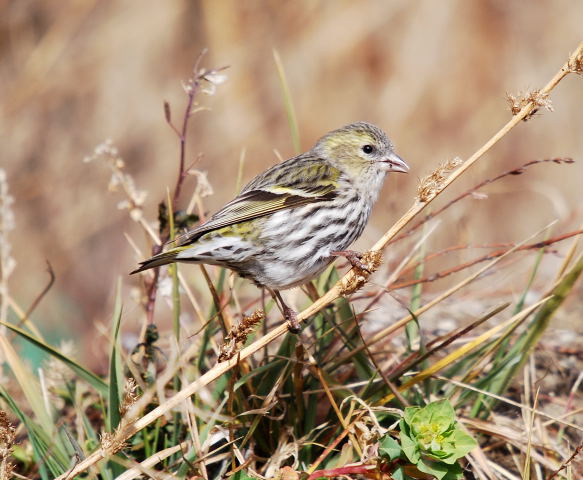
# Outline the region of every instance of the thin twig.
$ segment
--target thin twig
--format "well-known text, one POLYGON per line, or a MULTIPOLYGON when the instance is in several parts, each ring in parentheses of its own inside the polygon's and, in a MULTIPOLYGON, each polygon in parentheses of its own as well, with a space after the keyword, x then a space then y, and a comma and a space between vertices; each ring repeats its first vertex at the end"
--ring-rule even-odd
MULTIPOLYGON (((179 136, 180 144, 180 157, 179 170, 175 188, 174 191, 173 204, 177 206, 183 183, 187 173, 185 166, 186 147, 188 123, 191 116, 194 99, 199 90, 200 84, 202 78, 200 73, 198 72, 200 63, 207 51, 205 48, 198 56, 193 68, 193 76, 186 86, 187 95, 188 95, 187 105, 184 112, 182 126, 179 136)), ((176 131, 176 130, 171 123, 172 128, 176 131)))
MULTIPOLYGON (((53 269, 49 261, 46 260, 47 267, 47 271, 49 275, 49 280, 47 284, 35 299, 25 313, 25 318, 29 318, 30 316, 54 284, 56 277, 53 269)), ((23 320, 21 320, 18 325, 19 327, 23 320)))
POLYGON ((448 202, 443 206, 435 211, 427 215, 419 222, 405 232, 391 240, 388 244, 390 245, 411 235, 426 222, 439 215, 456 203, 473 194, 485 186, 511 175, 521 175, 528 168, 534 165, 545 163, 566 164, 573 164, 574 160, 570 158, 554 158, 550 159, 534 160, 525 163, 521 166, 504 172, 495 177, 484 180, 465 192, 448 202))
POLYGON ((575 458, 583 449, 583 443, 580 443, 577 447, 573 453, 560 467, 560 468, 553 472, 547 479, 547 480, 551 480, 554 478, 572 462, 575 458))
MULTIPOLYGON (((201 76, 198 72, 200 62, 206 52, 206 48, 198 56, 193 69, 193 76, 187 83, 185 87, 187 94, 187 105, 184 112, 181 131, 178 131, 172 122, 170 105, 166 101, 164 104, 165 119, 169 125, 178 136, 180 144, 179 163, 179 170, 173 194, 173 206, 178 205, 183 182, 187 174, 185 167, 186 145, 188 124, 191 114, 195 96, 199 91, 201 76)), ((146 306, 147 324, 153 323, 153 318, 157 294, 160 266, 153 269, 154 274, 151 283, 147 284, 147 301, 146 306)), ((158 255, 162 250, 164 245, 171 235, 169 231, 165 233, 160 232, 161 238, 160 242, 156 243, 152 246, 152 255, 158 255)))
MULTIPOLYGON (((480 263, 500 257, 509 251, 509 249, 501 249, 488 254, 458 265, 449 269, 436 273, 426 277, 404 281, 391 285, 385 292, 404 288, 419 284, 432 282, 446 277, 450 275, 466 269, 480 263)), ((553 238, 531 244, 521 246, 515 249, 514 252, 536 249, 540 249, 555 243, 583 234, 583 229, 566 233, 553 238)), ((373 305, 368 304, 367 309, 373 305)))

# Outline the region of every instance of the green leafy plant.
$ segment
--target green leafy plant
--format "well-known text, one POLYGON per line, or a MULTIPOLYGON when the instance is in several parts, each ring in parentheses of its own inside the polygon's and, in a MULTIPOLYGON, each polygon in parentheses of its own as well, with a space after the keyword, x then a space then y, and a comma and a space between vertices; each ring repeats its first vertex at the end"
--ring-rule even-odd
MULTIPOLYGON (((462 478, 462 470, 456 461, 463 457, 477 445, 476 441, 460 427, 455 417, 455 412, 453 407, 447 399, 431 403, 424 407, 407 407, 402 418, 399 423, 400 433, 400 443, 388 435, 381 439, 379 452, 381 456, 387 458, 391 461, 404 460, 409 462, 422 472, 432 475, 440 480, 450 480, 462 478)), ((404 466, 400 465, 393 474, 394 478, 410 478, 405 472, 404 466)))

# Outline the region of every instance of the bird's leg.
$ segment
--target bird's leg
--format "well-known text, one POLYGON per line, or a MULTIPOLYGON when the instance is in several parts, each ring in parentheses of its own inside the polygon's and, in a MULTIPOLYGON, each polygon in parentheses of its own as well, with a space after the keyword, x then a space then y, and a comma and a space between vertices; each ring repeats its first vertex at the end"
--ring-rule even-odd
POLYGON ((288 329, 291 333, 298 334, 301 330, 300 325, 297 319, 297 313, 286 304, 278 290, 272 290, 275 299, 279 301, 281 307, 284 315, 284 317, 288 324, 288 329))
POLYGON ((351 250, 347 250, 343 251, 335 251, 331 252, 331 256, 340 256, 345 258, 349 261, 352 266, 364 271, 370 274, 372 272, 361 260, 364 254, 351 250))

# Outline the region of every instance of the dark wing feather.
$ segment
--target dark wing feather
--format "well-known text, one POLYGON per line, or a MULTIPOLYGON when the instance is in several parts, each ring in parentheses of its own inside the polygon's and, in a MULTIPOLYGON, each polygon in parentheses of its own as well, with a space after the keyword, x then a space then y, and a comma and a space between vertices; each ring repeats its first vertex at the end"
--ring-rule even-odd
POLYGON ((337 180, 342 173, 334 167, 311 161, 303 161, 297 156, 295 166, 289 160, 277 166, 281 172, 278 178, 277 185, 269 185, 266 181, 260 182, 255 179, 243 189, 242 193, 216 213, 205 223, 177 237, 171 244, 176 247, 192 243, 206 233, 231 225, 269 215, 278 211, 317 202, 332 200, 336 196, 337 180))

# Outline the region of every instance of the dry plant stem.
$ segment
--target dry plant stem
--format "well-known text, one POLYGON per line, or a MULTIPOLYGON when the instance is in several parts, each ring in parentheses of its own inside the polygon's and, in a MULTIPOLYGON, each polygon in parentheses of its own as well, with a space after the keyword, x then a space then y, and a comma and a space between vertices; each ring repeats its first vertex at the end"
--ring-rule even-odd
POLYGON ((361 420, 363 414, 359 414, 338 436, 331 444, 327 446, 325 450, 322 453, 316 460, 306 471, 309 474, 313 473, 317 468, 331 452, 349 433, 351 429, 357 422, 361 420))
MULTIPOLYGON (((546 418, 548 418, 550 423, 557 423, 574 429, 583 433, 583 427, 576 424, 565 421, 562 417, 556 417, 548 414, 541 410, 535 409, 527 405, 514 401, 507 397, 489 392, 464 382, 453 379, 449 377, 445 377, 437 374, 431 376, 436 379, 450 383, 461 388, 473 391, 495 399, 501 402, 518 408, 524 410, 528 410, 533 414, 546 418)), ((477 419, 464 419, 463 423, 471 425, 476 429, 478 425, 488 425, 490 422, 477 419)))
POLYGON ((177 205, 184 180, 187 174, 185 166, 186 144, 188 123, 191 116, 194 99, 199 90, 200 82, 198 71, 200 63, 207 50, 203 50, 198 57, 193 68, 193 72, 192 83, 188 92, 188 99, 186 108, 184 113, 182 127, 181 131, 179 133, 171 122, 169 107, 167 103, 165 105, 166 119, 170 126, 178 135, 180 142, 180 156, 179 171, 173 198, 173 204, 177 205))
POLYGON ((580 443, 577 447, 573 453, 561 466, 561 467, 551 474, 552 475, 547 478, 547 480, 551 480, 554 478, 571 463, 580 452, 583 451, 583 443, 580 443))
MULTIPOLYGON (((437 352, 444 349, 455 341, 462 337, 479 326, 480 325, 504 310, 511 304, 509 303, 505 303, 492 309, 476 321, 449 334, 445 340, 434 347, 429 349, 424 354, 419 356, 418 352, 414 352, 411 356, 404 361, 394 370, 390 373, 390 378, 395 379, 401 376, 415 365, 425 360, 433 355, 437 352)), ((374 356, 369 354, 372 361, 374 356)), ((391 391, 395 393, 392 388, 391 391)), ((426 346, 429 347, 430 343, 426 346)), ((399 400, 399 396, 396 396, 399 400)))
MULTIPOLYGON (((206 52, 204 49, 197 59, 193 68, 193 75, 188 88, 187 93, 188 97, 187 104, 183 117, 182 130, 178 131, 171 121, 170 106, 165 101, 164 108, 166 121, 178 136, 180 143, 180 152, 179 171, 173 194, 173 205, 177 205, 180 197, 182 185, 187 174, 185 166, 186 144, 188 123, 191 116, 194 99, 199 89, 201 81, 197 72, 200 61, 206 52)), ((154 268, 154 276, 151 283, 147 288, 148 293, 146 306, 147 324, 153 323, 153 316, 156 302, 159 274, 160 267, 154 268)), ((169 232, 162 241, 155 244, 152 248, 152 255, 156 255, 162 251, 163 245, 170 237, 169 232)), ((173 211, 169 213, 173 216, 173 211)))
POLYGON ((30 316, 42 300, 46 295, 53 285, 56 277, 53 269, 49 261, 46 259, 47 267, 47 271, 49 275, 49 280, 47 284, 35 299, 25 313, 25 318, 20 320, 20 321, 17 325, 19 328, 23 322, 30 317, 30 316))
MULTIPOLYGON (((501 256, 494 259, 479 270, 466 278, 443 293, 418 309, 412 315, 410 314, 384 329, 373 335, 368 341, 369 346, 379 341, 403 326, 413 319, 413 315, 418 316, 430 309, 455 293, 476 279, 499 262, 504 258, 509 255, 521 246, 525 242, 522 242, 506 252, 501 256)), ((344 362, 364 349, 364 346, 360 346, 353 349, 345 355, 341 357, 332 365, 331 369, 344 362)), ((538 232, 530 238, 540 234, 538 232)))
POLYGON ((29 318, 20 306, 16 302, 11 295, 7 294, 6 297, 6 303, 19 318, 19 325, 24 324, 36 337, 40 339, 44 339, 43 335, 33 322, 31 322, 29 318))
MULTIPOLYGON (((345 419, 342 414, 326 381, 323 375, 321 370, 318 366, 314 358, 310 356, 310 361, 311 363, 308 367, 310 371, 311 369, 313 374, 315 373, 324 389, 329 401, 333 408, 342 426, 345 430, 348 429, 348 426, 345 419)), ((353 448, 355 449, 359 456, 362 456, 362 447, 354 435, 348 432, 353 448)))
MULTIPOLYGON (((242 359, 247 358, 287 332, 287 325, 283 324, 270 331, 264 336, 242 350, 237 357, 218 364, 199 378, 184 388, 162 404, 134 422, 122 427, 117 435, 119 441, 126 440, 166 413, 179 405, 186 399, 231 369, 242 359)), ((503 127, 475 153, 445 180, 433 197, 426 202, 416 201, 401 219, 395 223, 371 249, 375 250, 382 250, 392 238, 420 212, 438 195, 461 175, 503 137, 537 107, 531 102, 526 105, 503 127)), ((330 290, 316 302, 298 314, 298 321, 302 322, 332 302, 339 297, 343 283, 355 276, 352 269, 330 290)), ((572 71, 571 67, 583 53, 583 42, 581 42, 575 52, 540 92, 544 94, 549 94, 565 76, 572 71)), ((107 455, 103 450, 99 449, 76 465, 67 475, 61 475, 57 480, 72 478, 95 464, 107 455)))
MULTIPOLYGON (((557 274, 555 281, 556 283, 560 280, 567 270, 569 265, 574 258, 576 253, 579 240, 578 238, 575 238, 572 243, 567 253, 564 258, 563 262, 557 274)), ((581 225, 581 229, 583 229, 583 225, 581 225)))
MULTIPOLYGON (((383 250, 394 236, 399 232, 416 216, 424 209, 441 193, 467 170, 513 128, 531 113, 537 106, 532 101, 527 104, 479 149, 456 170, 451 173, 437 189, 433 196, 429 198, 424 202, 417 200, 410 208, 373 246, 370 250, 377 251, 383 250)), ((354 271, 350 270, 338 283, 316 302, 298 315, 298 321, 304 321, 340 296, 341 285, 354 277, 354 271)), ((583 56, 583 42, 581 42, 577 49, 549 82, 539 91, 543 95, 549 94, 554 88, 571 71, 571 66, 579 57, 583 56)))
MULTIPOLYGON (((453 274, 471 267, 479 263, 493 259, 505 254, 509 250, 498 250, 465 263, 457 265, 453 268, 438 272, 427 277, 405 281, 391 285, 386 291, 390 291, 404 288, 423 283, 429 283, 446 277, 453 274)), ((569 238, 583 234, 583 230, 576 231, 567 233, 547 240, 534 243, 535 244, 524 245, 512 251, 522 251, 526 250, 539 249, 569 238)), ((371 308, 376 302, 367 305, 367 309, 371 308)), ((408 270, 413 269, 411 266, 408 270)))
POLYGON ((228 325, 223 314, 223 307, 221 306, 221 302, 217 292, 205 266, 201 263, 199 266, 211 293, 215 307, 217 316, 220 322, 225 337, 232 328, 232 324, 229 320, 228 325))
POLYGON ((532 166, 544 163, 567 164, 571 164, 575 162, 570 158, 548 158, 550 159, 534 160, 525 163, 519 167, 504 172, 492 178, 489 178, 479 183, 470 189, 464 192, 445 204, 437 210, 428 214, 420 221, 399 236, 392 239, 389 244, 399 241, 411 235, 424 224, 442 213, 453 205, 476 192, 485 186, 511 175, 521 175, 528 168, 532 166))
MULTIPOLYGON (((552 297, 546 297, 502 323, 495 326, 479 336, 474 340, 463 345, 455 351, 435 362, 429 367, 418 373, 412 378, 399 386, 399 391, 405 391, 424 380, 432 376, 449 365, 458 358, 460 358, 476 348, 479 344, 485 341, 509 327, 524 320, 532 313, 547 302, 552 297)), ((392 394, 388 394, 376 404, 381 405, 390 401, 396 397, 392 394)))
POLYGON ((355 314, 354 319, 357 326, 358 333, 369 358, 373 364, 376 370, 383 380, 389 389, 394 395, 396 399, 400 404, 401 408, 405 409, 403 408, 410 406, 410 404, 407 400, 399 391, 397 387, 387 376, 383 370, 378 364, 376 360, 374 355, 369 348, 366 340, 362 334, 361 326, 358 319, 355 314))
POLYGON ((189 442, 184 442, 182 443, 165 449, 154 454, 139 464, 139 466, 134 466, 126 470, 126 471, 116 478, 116 480, 131 480, 143 474, 145 469, 156 465, 175 453, 189 446, 189 442))

